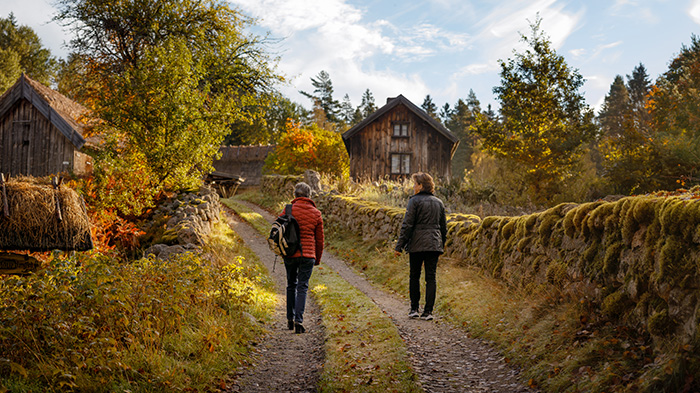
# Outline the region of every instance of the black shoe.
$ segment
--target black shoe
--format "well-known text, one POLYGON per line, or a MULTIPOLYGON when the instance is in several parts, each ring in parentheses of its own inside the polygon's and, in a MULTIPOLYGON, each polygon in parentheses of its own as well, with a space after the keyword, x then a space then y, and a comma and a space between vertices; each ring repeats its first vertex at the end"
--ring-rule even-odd
POLYGON ((297 334, 304 333, 305 331, 305 329, 303 325, 298 323, 295 323, 295 333, 297 334))
POLYGON ((420 317, 420 319, 425 320, 433 320, 434 318, 432 314, 433 313, 428 312, 424 312, 420 317))
POLYGON ((294 330, 295 326, 294 321, 292 320, 288 320, 288 330, 294 330))
POLYGON ((408 315, 408 317, 414 319, 419 317, 419 313, 417 309, 411 309, 408 315))

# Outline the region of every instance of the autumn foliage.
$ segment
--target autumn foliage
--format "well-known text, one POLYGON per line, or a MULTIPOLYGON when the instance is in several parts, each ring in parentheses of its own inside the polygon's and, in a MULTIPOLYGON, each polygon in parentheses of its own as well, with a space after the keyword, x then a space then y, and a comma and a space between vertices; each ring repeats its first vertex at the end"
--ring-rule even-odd
POLYGON ((347 177, 349 172, 349 159, 340 134, 320 128, 315 125, 303 127, 298 123, 288 120, 285 133, 281 138, 274 152, 269 155, 265 163, 267 171, 281 175, 298 174, 310 169, 322 173, 336 176, 347 177))

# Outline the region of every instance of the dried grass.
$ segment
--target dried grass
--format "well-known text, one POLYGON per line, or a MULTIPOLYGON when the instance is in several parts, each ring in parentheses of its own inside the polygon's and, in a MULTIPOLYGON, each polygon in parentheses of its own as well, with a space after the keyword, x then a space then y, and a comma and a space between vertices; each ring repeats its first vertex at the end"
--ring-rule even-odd
POLYGON ((0 249, 9 250, 49 251, 54 249, 84 251, 92 248, 92 242, 89 223, 82 199, 75 191, 63 185, 56 190, 51 186, 49 178, 15 177, 6 180, 6 189, 9 212, 9 218, 4 216, 2 212, 2 197, 0 193, 0 249), (56 204, 56 197, 59 202, 62 220, 59 222, 56 204))

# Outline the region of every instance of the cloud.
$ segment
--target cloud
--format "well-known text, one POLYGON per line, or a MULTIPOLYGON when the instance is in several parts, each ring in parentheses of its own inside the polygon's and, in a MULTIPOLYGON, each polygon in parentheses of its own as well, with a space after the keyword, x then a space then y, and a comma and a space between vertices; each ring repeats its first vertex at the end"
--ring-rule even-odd
POLYGON ((693 0, 691 4, 687 11, 688 14, 695 23, 700 24, 700 0, 693 0))

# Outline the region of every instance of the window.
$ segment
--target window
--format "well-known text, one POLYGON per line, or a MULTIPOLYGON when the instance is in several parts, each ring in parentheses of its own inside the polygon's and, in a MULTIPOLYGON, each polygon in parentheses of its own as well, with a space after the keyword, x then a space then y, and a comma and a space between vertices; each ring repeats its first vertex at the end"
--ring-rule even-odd
POLYGON ((410 174, 410 162, 411 154, 400 154, 396 153, 391 155, 391 174, 410 174))
POLYGON ((392 123, 393 127, 393 136, 396 137, 409 137, 409 123, 407 122, 394 122, 392 123))

